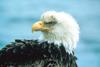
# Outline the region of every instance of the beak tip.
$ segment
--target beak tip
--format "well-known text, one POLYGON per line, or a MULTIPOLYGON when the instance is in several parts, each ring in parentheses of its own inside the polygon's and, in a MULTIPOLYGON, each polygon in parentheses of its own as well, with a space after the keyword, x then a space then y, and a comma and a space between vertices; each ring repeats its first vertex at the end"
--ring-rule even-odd
POLYGON ((33 27, 32 28, 32 33, 35 31, 33 27))

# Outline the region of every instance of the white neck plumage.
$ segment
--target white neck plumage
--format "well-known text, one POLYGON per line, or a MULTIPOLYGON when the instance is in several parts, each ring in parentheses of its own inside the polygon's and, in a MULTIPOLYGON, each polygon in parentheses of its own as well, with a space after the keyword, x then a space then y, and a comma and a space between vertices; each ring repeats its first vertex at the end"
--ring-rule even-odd
POLYGON ((76 48, 76 43, 77 43, 77 36, 75 36, 74 34, 71 34, 70 32, 65 31, 63 28, 62 30, 59 29, 59 30, 56 29, 56 31, 52 31, 53 32, 45 33, 43 32, 43 37, 42 40, 44 40, 44 41, 48 41, 49 43, 54 43, 56 45, 60 46, 61 44, 63 44, 63 46, 65 47, 66 50, 66 52, 72 53, 73 50, 76 48), (65 31, 65 32, 64 32, 65 31))

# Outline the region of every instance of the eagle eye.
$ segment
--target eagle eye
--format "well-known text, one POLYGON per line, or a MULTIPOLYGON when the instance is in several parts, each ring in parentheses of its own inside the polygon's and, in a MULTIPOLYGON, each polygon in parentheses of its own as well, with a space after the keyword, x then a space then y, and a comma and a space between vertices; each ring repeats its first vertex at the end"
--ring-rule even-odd
POLYGON ((53 25, 57 23, 55 21, 51 21, 49 22, 45 22, 45 24, 53 24, 53 25))

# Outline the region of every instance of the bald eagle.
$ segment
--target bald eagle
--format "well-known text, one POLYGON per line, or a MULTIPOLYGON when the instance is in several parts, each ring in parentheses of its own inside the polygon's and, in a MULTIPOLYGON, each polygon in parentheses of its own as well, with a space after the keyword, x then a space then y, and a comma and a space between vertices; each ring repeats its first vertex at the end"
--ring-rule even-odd
POLYGON ((42 35, 38 38, 40 39, 34 40, 20 40, 18 39, 11 43, 6 45, 5 47, 0 50, 0 67, 77 67, 76 60, 77 59, 74 53, 75 53, 76 46, 79 39, 79 26, 75 20, 72 16, 64 12, 48 11, 44 13, 41 16, 40 20, 32 25, 32 32, 41 31, 42 33, 42 35))

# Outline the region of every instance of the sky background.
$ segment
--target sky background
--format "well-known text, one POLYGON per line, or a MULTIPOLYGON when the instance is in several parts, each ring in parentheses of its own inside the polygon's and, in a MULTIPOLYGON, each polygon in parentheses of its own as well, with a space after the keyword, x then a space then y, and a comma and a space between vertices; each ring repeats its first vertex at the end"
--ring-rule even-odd
POLYGON ((77 62, 79 66, 80 67, 100 67, 100 33, 100 0, 0 0, 0 48, 4 47, 7 43, 9 43, 15 40, 16 39, 31 39, 39 37, 38 35, 41 34, 40 32, 32 34, 31 29, 32 24, 37 21, 39 20, 41 14, 44 12, 49 10, 62 11, 69 13, 76 19, 80 26, 80 40, 77 47, 76 52, 78 54, 76 54, 78 58, 77 62))

